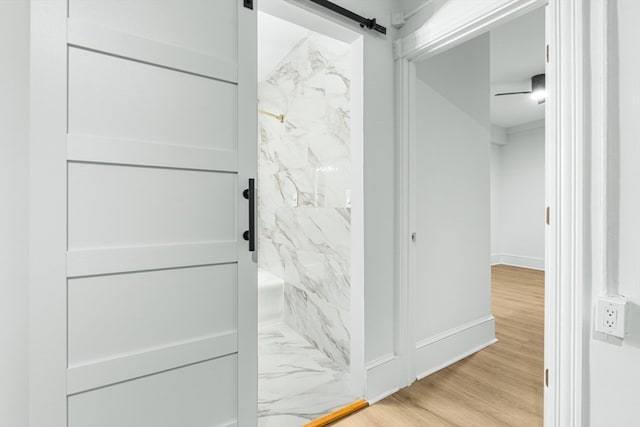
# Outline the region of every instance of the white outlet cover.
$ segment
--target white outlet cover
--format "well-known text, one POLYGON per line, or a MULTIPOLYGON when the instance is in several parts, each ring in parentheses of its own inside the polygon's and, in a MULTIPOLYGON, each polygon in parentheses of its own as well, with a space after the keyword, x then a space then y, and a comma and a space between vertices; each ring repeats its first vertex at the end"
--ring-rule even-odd
POLYGON ((602 296, 598 298, 596 312, 595 331, 614 336, 620 338, 624 338, 626 330, 627 304, 627 300, 623 297, 617 296, 602 296))

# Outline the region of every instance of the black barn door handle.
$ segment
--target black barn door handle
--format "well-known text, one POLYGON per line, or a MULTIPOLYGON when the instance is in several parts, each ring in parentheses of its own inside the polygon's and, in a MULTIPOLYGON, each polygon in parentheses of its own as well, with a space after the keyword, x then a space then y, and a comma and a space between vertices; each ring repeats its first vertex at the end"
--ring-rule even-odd
POLYGON ((243 239, 249 242, 249 251, 254 253, 255 249, 255 179, 251 178, 248 181, 249 187, 243 191, 244 198, 248 200, 249 210, 249 229, 243 233, 243 239))

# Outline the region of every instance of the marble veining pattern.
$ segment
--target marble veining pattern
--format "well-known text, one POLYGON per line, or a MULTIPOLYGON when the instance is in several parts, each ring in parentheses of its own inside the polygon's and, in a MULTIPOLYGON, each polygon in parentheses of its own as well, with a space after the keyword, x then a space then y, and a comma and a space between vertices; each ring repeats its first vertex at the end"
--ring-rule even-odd
POLYGON ((259 387, 258 406, 260 427, 298 427, 310 421, 357 400, 357 396, 351 393, 348 381, 348 376, 340 367, 284 323, 261 327, 258 338, 259 364, 259 387))
POLYGON ((258 86, 259 108, 287 116, 284 124, 269 116, 259 115, 258 219, 259 235, 259 267, 284 279, 284 319, 287 324, 346 371, 349 367, 350 349, 350 207, 348 202, 351 185, 350 74, 350 46, 315 33, 308 33, 258 86))

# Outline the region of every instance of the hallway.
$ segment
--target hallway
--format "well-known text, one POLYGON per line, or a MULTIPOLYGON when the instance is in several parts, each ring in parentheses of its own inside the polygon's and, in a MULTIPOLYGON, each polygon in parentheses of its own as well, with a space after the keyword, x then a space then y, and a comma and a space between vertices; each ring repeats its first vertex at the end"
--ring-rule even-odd
POLYGON ((496 322, 496 336, 500 342, 438 372, 334 425, 339 427, 408 426, 540 426, 543 422, 543 368, 544 330, 544 272, 502 265, 492 266, 492 309, 496 322))

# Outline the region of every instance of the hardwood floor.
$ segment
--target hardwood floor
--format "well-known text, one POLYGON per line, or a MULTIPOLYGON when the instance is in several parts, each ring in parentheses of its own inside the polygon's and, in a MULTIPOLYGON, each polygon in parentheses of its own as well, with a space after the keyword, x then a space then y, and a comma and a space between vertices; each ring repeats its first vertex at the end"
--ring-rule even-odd
POLYGON ((544 272, 501 265, 492 267, 492 309, 496 322, 496 334, 499 342, 406 388, 383 400, 333 425, 339 427, 483 426, 542 426, 543 404, 543 342, 544 320, 544 272))

